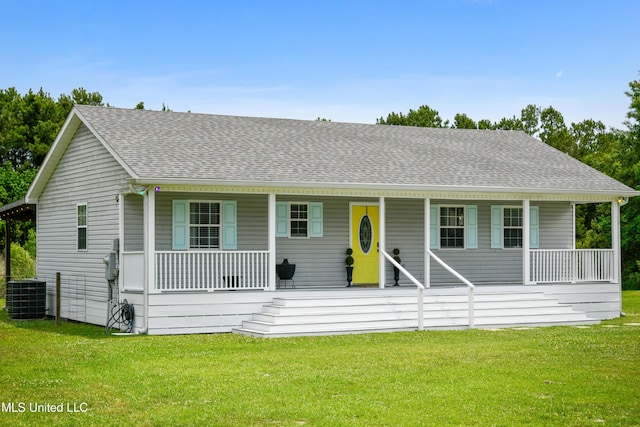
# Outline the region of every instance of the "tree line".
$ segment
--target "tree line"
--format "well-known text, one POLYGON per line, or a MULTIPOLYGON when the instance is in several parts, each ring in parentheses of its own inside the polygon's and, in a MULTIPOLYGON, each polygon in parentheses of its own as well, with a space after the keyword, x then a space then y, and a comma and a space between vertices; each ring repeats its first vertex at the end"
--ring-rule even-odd
MULTIPOLYGON (((629 82, 629 89, 624 93, 631 99, 624 123, 625 129, 608 128, 600 121, 589 119, 567 125, 561 113, 550 106, 546 108, 528 104, 517 116, 505 117, 495 122, 485 119, 476 121, 463 113, 456 114, 451 122, 442 118, 437 110, 425 105, 405 113, 391 113, 376 120, 378 125, 394 125, 465 129, 510 130, 522 131, 616 179, 634 189, 640 189, 640 80, 629 82)), ((66 118, 75 104, 106 106, 100 92, 89 92, 82 87, 72 90, 70 95, 62 94, 56 99, 42 89, 36 92, 30 90, 22 96, 14 87, 0 90, 0 206, 23 198, 66 118)), ((640 197, 631 199, 621 210, 621 243, 623 251, 623 283, 625 288, 640 289, 640 197)), ((611 237, 610 211, 608 205, 577 205, 576 228, 578 247, 603 248, 610 247, 611 237)), ((29 248, 33 247, 34 234, 29 232, 32 224, 16 224, 13 231, 19 243, 29 248)), ((144 103, 140 102, 133 108, 144 109, 144 103)), ((163 111, 171 111, 163 103, 163 111)))

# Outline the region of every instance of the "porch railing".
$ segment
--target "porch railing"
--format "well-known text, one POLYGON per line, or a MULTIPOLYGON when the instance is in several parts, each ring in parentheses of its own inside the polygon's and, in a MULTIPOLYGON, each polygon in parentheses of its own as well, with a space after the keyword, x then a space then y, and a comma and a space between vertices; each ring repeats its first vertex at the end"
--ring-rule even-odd
POLYGON ((269 272, 268 259, 269 251, 198 251, 188 252, 166 251, 157 251, 155 256, 156 290, 163 291, 185 291, 196 290, 200 291, 264 289, 268 288, 268 278, 269 272))
POLYGON ((418 330, 424 330, 424 291, 425 287, 411 274, 388 254, 388 253, 381 249, 379 249, 385 258, 404 275, 417 287, 418 291, 418 299, 417 303, 418 315, 418 330))
POLYGON ((431 250, 427 249, 426 251, 431 258, 432 258, 439 264, 455 277, 464 283, 468 288, 468 324, 469 328, 473 328, 475 324, 475 320, 474 297, 475 285, 447 264, 432 252, 431 250))
POLYGON ((533 283, 545 283, 568 282, 572 283, 597 281, 610 282, 615 281, 614 268, 614 250, 610 249, 540 250, 536 249, 530 251, 530 278, 533 283))

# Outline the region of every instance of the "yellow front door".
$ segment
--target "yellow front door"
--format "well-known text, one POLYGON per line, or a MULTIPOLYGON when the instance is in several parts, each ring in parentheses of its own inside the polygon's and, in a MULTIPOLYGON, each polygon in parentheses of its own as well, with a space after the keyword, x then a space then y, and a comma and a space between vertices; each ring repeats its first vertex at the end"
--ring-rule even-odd
POLYGON ((353 284, 379 284, 378 224, 379 216, 379 207, 376 205, 351 205, 351 247, 353 250, 354 263, 353 278, 353 284))

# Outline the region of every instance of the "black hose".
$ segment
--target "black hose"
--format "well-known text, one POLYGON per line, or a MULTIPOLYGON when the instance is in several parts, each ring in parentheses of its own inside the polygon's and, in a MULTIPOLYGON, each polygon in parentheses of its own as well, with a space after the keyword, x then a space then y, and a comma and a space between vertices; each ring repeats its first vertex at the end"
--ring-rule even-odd
POLYGON ((106 332, 109 333, 110 329, 117 324, 125 325, 125 332, 130 333, 133 329, 133 323, 135 314, 133 304, 129 304, 125 298, 121 303, 111 306, 111 311, 106 327, 106 332))

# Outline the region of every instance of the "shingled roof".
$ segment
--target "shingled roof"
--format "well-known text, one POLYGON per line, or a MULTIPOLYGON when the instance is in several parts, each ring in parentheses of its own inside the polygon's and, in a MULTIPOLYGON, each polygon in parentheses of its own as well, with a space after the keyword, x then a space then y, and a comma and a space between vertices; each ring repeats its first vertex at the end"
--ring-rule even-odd
POLYGON ((426 128, 231 116, 80 106, 76 106, 73 111, 102 141, 135 178, 213 183, 217 182, 276 183, 280 185, 305 185, 410 188, 414 189, 455 188, 462 190, 564 192, 591 194, 631 195, 634 191, 628 187, 563 153, 522 132, 426 128))

